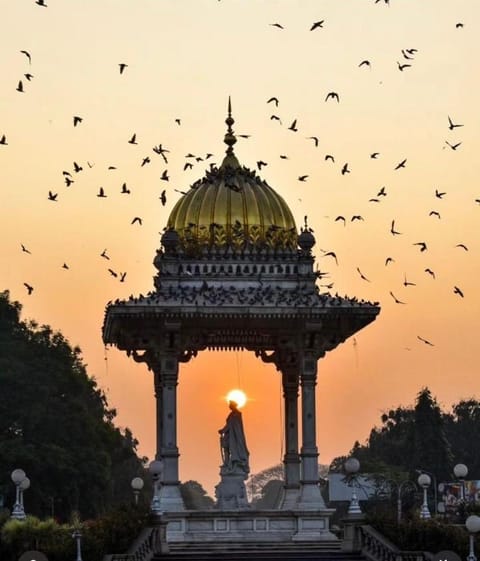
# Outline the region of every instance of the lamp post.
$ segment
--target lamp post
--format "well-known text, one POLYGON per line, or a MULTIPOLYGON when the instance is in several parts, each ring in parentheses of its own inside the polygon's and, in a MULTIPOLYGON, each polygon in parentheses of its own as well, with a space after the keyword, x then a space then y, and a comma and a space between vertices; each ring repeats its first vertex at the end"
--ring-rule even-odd
POLYGON ((20 486, 22 482, 26 479, 26 473, 21 469, 15 469, 11 474, 11 478, 16 487, 16 497, 14 506, 11 514, 11 518, 19 520, 24 520, 26 517, 25 512, 23 507, 23 503, 20 499, 20 492, 21 494, 20 486))
POLYGON ((30 486, 30 479, 26 476, 21 483, 19 485, 19 501, 23 510, 24 510, 25 513, 24 506, 23 494, 30 486))
POLYGON ((144 482, 142 478, 138 477, 132 478, 131 485, 134 495, 135 504, 138 505, 138 500, 140 491, 141 491, 144 486, 144 482))
POLYGON ((160 460, 155 460, 150 463, 149 467, 149 471, 152 476, 153 481, 154 485, 154 490, 153 497, 151 503, 151 512, 154 514, 163 514, 160 506, 159 487, 159 481, 161 476, 163 472, 163 462, 160 460))
POLYGON ((345 470, 350 477, 351 484, 352 488, 352 494, 351 499, 348 510, 348 515, 361 515, 362 513, 356 493, 356 475, 360 468, 360 463, 355 457, 349 457, 345 462, 344 466, 345 470))
POLYGON ((415 472, 419 474, 426 474, 430 476, 433 481, 434 501, 434 513, 436 516, 438 512, 437 509, 437 503, 438 499, 437 494, 437 480, 435 474, 423 469, 415 469, 415 472))
POLYGON ((455 477, 460 481, 460 501, 465 502, 465 479, 468 474, 468 467, 464 464, 460 463, 455 465, 453 469, 455 477))
POLYGON ((81 548, 81 542, 82 534, 80 530, 81 529, 75 529, 72 535, 76 542, 76 557, 75 561, 82 561, 81 548))
POLYGON ((418 478, 418 483, 423 489, 423 501, 420 512, 420 518, 427 519, 431 518, 431 516, 428 508, 427 495, 427 490, 431 483, 431 477, 426 473, 421 473, 418 478))
POLYGON ((467 561, 477 561, 477 557, 475 556, 474 547, 474 537, 476 533, 480 531, 480 517, 475 515, 470 515, 466 520, 465 524, 466 528, 469 533, 469 553, 467 557, 467 561))

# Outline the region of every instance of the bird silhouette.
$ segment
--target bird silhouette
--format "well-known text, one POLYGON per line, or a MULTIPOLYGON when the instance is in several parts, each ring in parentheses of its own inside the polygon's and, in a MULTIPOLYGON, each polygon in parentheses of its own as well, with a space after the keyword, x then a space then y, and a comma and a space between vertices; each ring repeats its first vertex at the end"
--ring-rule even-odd
POLYGON ((128 64, 123 63, 119 63, 119 69, 120 75, 123 74, 124 70, 128 67, 128 64))
POLYGON ((268 165, 267 162, 261 161, 262 160, 258 161, 257 162, 257 166, 259 170, 263 169, 261 168, 268 165))
POLYGON ((31 56, 29 52, 25 50, 20 50, 20 53, 24 54, 27 58, 30 65, 31 65, 31 56))
POLYGON ((455 295, 456 294, 463 298, 464 297, 464 293, 463 292, 459 287, 455 286, 453 291, 455 295))
POLYGON ((403 48, 401 51, 401 52, 404 58, 408 60, 413 60, 414 57, 410 56, 407 53, 403 48))
POLYGON ((146 157, 144 157, 142 161, 141 166, 142 167, 147 164, 150 163, 151 160, 150 159, 147 155, 146 157))
POLYGON ((454 130, 454 128, 465 126, 462 124, 454 124, 454 123, 450 117, 451 116, 447 116, 448 118, 449 126, 449 130, 454 130))
POLYGON ((366 66, 368 67, 372 66, 370 65, 370 61, 365 59, 366 60, 362 60, 359 64, 358 67, 366 66))
POLYGON ((22 284, 26 287, 28 295, 31 295, 34 289, 31 285, 25 282, 22 284))
POLYGON ((439 219, 441 218, 440 213, 436 211, 433 210, 429 212, 429 216, 435 216, 439 219))
POLYGON ((457 29, 465 27, 463 26, 465 25, 461 22, 457 22, 455 26, 457 29))
POLYGON ((397 170, 401 168, 405 168, 405 165, 407 161, 407 159, 405 159, 398 163, 394 169, 395 170, 397 170))
POLYGON ((45 0, 36 0, 35 3, 40 6, 45 7, 47 7, 47 3, 46 5, 45 0))
POLYGON ((175 118, 175 122, 179 127, 181 124, 181 119, 179 118, 175 118))
POLYGON ((279 104, 279 102, 278 98, 274 97, 272 97, 266 102, 269 103, 273 102, 274 103, 277 108, 279 104))
POLYGON ((406 302, 401 301, 390 291, 389 293, 397 304, 406 304, 406 302))
POLYGON ((107 254, 107 249, 104 249, 100 255, 103 258, 107 260, 110 260, 110 258, 107 254))
POLYGON ((339 97, 338 93, 334 92, 330 92, 326 94, 325 102, 329 100, 327 99, 335 99, 338 103, 339 101, 339 97))
POLYGON ((84 169, 78 164, 78 163, 74 161, 73 164, 75 174, 76 173, 78 173, 84 169))
POLYGON ((307 137, 307 139, 312 139, 314 141, 315 147, 318 147, 319 141, 318 137, 314 136, 310 136, 312 137, 307 137))
POLYGON ((118 275, 115 271, 110 268, 108 268, 108 272, 114 277, 118 277, 118 275))
POLYGON ((298 177, 298 180, 302 182, 305 182, 306 180, 309 176, 307 175, 303 175, 298 177))
POLYGON ((58 193, 54 193, 51 191, 49 191, 48 194, 48 200, 53 201, 57 201, 58 193))
POLYGON ((459 142, 455 144, 451 144, 447 141, 444 142, 451 148, 451 149, 455 151, 462 143, 463 142, 459 142))
POLYGON ((341 174, 344 175, 351 172, 348 168, 348 163, 345 163, 343 167, 342 166, 341 174))
POLYGON ((2 137, 0 139, 0 145, 6 145, 4 146, 8 145, 7 138, 6 140, 6 135, 2 135, 2 137))
POLYGON ((65 175, 64 180, 67 187, 69 187, 75 181, 69 176, 65 175))
POLYGON ((281 24, 277 23, 271 23, 268 25, 279 28, 280 29, 284 29, 284 28, 281 24))
POLYGON ((335 162, 334 157, 333 155, 328 154, 326 155, 325 155, 324 159, 325 161, 330 160, 334 163, 335 162))
POLYGON ((378 197, 383 196, 387 196, 387 194, 385 190, 385 189, 384 185, 377 194, 376 196, 378 197))
POLYGON ((440 199, 442 199, 446 194, 446 192, 439 192, 436 188, 435 190, 435 196, 440 199))
POLYGON ((427 345, 432 346, 434 346, 434 344, 427 340, 417 335, 417 338, 421 341, 427 345))
POLYGON ((373 152, 375 153, 371 153, 370 156, 371 159, 376 159, 379 155, 379 153, 377 152, 373 152))
POLYGON ((131 226, 132 225, 136 223, 139 223, 137 224, 142 225, 142 219, 140 217, 136 216, 136 218, 135 216, 131 222, 131 226))
POLYGON ((405 287, 410 286, 416 286, 416 284, 412 282, 407 280, 406 274, 404 272, 404 279, 403 284, 405 287))
POLYGON ((136 141, 136 134, 133 134, 131 138, 128 141, 128 143, 133 144, 139 144, 136 141))
POLYGON ((297 120, 295 119, 292 123, 288 129, 294 132, 296 132, 299 130, 296 127, 297 120))
POLYGON ((401 64, 401 63, 397 61, 397 64, 400 71, 402 71, 406 68, 408 68, 412 66, 412 65, 407 63, 401 64))
POLYGON ((31 254, 31 253, 26 247, 24 244, 21 244, 21 245, 22 252, 26 252, 25 253, 31 254))
POLYGON ((468 248, 465 244, 461 243, 460 243, 455 246, 456 247, 458 247, 464 249, 466 251, 468 251, 468 248))
POLYGON ((18 83, 16 90, 19 92, 23 93, 24 91, 23 86, 23 82, 20 80, 18 83))
POLYGON ((346 220, 344 216, 343 216, 340 215, 335 218, 336 223, 338 221, 343 221, 345 227, 346 223, 346 220))
POLYGON ((127 272, 122 272, 124 273, 120 273, 120 282, 124 282, 125 280, 125 278, 127 274, 127 272))
POLYGON ((166 206, 165 205, 167 201, 166 194, 166 190, 163 190, 161 193, 160 197, 159 197, 161 201, 162 205, 162 206, 166 206))
POLYGON ((427 250, 427 244, 424 242, 418 242, 411 244, 414 245, 420 246, 420 252, 423 252, 427 250))
POLYGON ((74 127, 75 127, 84 120, 83 119, 83 118, 79 116, 74 116, 73 119, 73 123, 74 127))
POLYGON ((436 277, 434 271, 433 272, 430 268, 427 268, 423 270, 430 275, 435 279, 436 277))
POLYGON ((163 172, 161 177, 160 178, 160 179, 165 181, 169 181, 168 171, 166 168, 163 172))
POLYGON ((386 266, 391 263, 396 261, 391 257, 387 257, 385 261, 385 266, 386 266))
POLYGON ((131 192, 127 187, 126 183, 124 182, 122 185, 121 194, 130 194, 131 192))
POLYGON ((312 31, 318 28, 323 28, 323 26, 324 20, 319 20, 321 21, 314 22, 309 30, 312 31))
POLYGON ((364 218, 360 215, 353 215, 351 218, 351 222, 356 221, 364 221, 364 218))
POLYGON ((184 164, 183 171, 184 171, 188 169, 193 169, 193 164, 191 162, 187 162, 184 164))
POLYGON ((358 266, 356 269, 363 281, 364 280, 368 282, 371 282, 360 270, 358 266))
POLYGON ((31 81, 34 76, 30 73, 25 73, 24 76, 28 81, 31 81))
POLYGON ((327 252, 325 252, 323 256, 324 257, 330 256, 334 258, 337 265, 338 265, 338 260, 336 255, 335 252, 331 251, 327 252))

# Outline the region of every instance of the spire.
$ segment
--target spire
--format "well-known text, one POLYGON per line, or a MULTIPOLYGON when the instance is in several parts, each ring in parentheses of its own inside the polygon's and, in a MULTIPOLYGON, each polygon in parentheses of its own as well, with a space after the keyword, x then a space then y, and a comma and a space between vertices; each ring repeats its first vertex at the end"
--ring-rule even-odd
POLYGON ((238 160, 234 154, 233 147, 237 140, 235 136, 233 131, 232 126, 235 122, 231 114, 231 100, 229 95, 228 102, 228 115, 225 121, 227 127, 227 131, 224 138, 224 142, 228 147, 226 151, 226 155, 222 163, 221 167, 224 168, 228 166, 233 167, 240 167, 238 160))

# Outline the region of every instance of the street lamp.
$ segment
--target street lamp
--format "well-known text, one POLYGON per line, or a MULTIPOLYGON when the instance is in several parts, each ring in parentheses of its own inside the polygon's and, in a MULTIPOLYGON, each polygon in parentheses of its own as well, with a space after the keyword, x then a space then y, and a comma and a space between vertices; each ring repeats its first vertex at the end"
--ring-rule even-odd
POLYGON ((453 470, 455 476, 460 482, 460 499, 463 503, 465 500, 465 479, 468 474, 468 467, 464 464, 460 463, 455 465, 453 470))
POLYGON ((23 494, 30 486, 30 479, 26 476, 21 483, 19 485, 19 501, 23 510, 24 510, 24 507, 23 494))
POLYGON ((26 473, 21 469, 15 469, 11 474, 11 478, 16 487, 16 497, 14 506, 11 514, 11 518, 19 520, 24 520, 26 517, 24 509, 23 504, 20 499, 20 486, 22 482, 26 479, 26 473))
POLYGON ((437 494, 437 480, 435 474, 423 469, 415 469, 415 472, 419 474, 423 474, 424 473, 428 475, 432 478, 434 486, 433 488, 434 494, 434 512, 436 516, 438 512, 437 509, 437 503, 438 499, 437 494))
POLYGON ((352 488, 352 494, 351 499, 348 510, 348 515, 361 515, 362 513, 356 493, 355 486, 356 488, 356 475, 360 468, 360 462, 355 457, 350 457, 345 461, 344 466, 345 470, 350 477, 350 480, 352 488))
POLYGON ((428 508, 427 495, 427 490, 431 483, 431 479, 429 475, 425 473, 421 473, 417 480, 419 484, 423 489, 423 501, 420 512, 420 518, 425 519, 429 519, 431 516, 428 508))
POLYGON ((149 471, 152 476, 153 482, 154 491, 152 500, 151 505, 151 512, 155 514, 163 514, 160 506, 159 489, 159 481, 163 472, 163 462, 160 460, 155 460, 150 463, 149 467, 149 471))
POLYGON ((474 551, 474 535, 480 531, 480 517, 475 515, 470 515, 466 520, 465 524, 466 528, 469 533, 469 553, 467 557, 467 561, 477 561, 474 551))
POLYGON ((81 529, 75 529, 73 533, 72 534, 72 538, 74 538, 76 542, 76 560, 74 561, 82 561, 81 548, 81 542, 82 534, 80 530, 81 529))
POLYGON ((138 504, 138 500, 139 494, 143 487, 144 487, 144 483, 143 479, 139 477, 132 478, 131 485, 134 495, 135 501, 136 506, 138 504))

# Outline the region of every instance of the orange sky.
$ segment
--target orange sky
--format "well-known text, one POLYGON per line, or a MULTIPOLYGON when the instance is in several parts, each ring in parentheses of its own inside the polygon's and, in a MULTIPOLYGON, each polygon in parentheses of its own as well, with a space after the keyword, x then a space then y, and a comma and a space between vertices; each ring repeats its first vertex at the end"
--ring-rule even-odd
MULTIPOLYGON (((480 54, 477 28, 480 5, 472 0, 390 0, 390 6, 370 0, 169 0, 48 0, 46 9, 25 0, 0 5, 0 137, 5 134, 8 145, 0 145, 1 220, 0 225, 0 286, 24 304, 24 316, 52 325, 83 350, 84 360, 118 412, 118 424, 130 427, 140 441, 140 452, 151 457, 154 451, 154 401, 151 374, 115 349, 103 350, 101 328, 106 301, 151 290, 159 235, 179 194, 203 174, 210 161, 222 161, 227 97, 231 94, 236 133, 252 135, 234 147, 241 163, 255 169, 258 159, 269 163, 259 174, 286 199, 300 227, 306 214, 315 233, 317 263, 337 293, 381 302, 379 319, 320 361, 318 391, 318 442, 322 464, 349 450, 356 438, 363 442, 385 408, 411 404, 420 388, 427 385, 445 409, 463 397, 479 396, 476 354, 480 304, 480 215, 477 155, 480 147, 479 78, 473 64, 480 54), (211 151, 215 157, 183 172, 186 153, 202 156, 211 151), (170 150, 168 166, 151 148, 161 143, 170 150), (62 173, 70 171, 75 183, 66 188, 62 173), (128 273, 123 284, 107 268, 128 273), (339 93, 340 102, 324 99, 332 91, 339 93), (168 202, 164 208, 158 197, 165 188, 168 202), (338 265, 321 251, 335 251, 338 265), (418 49, 408 61, 401 50, 418 49), (324 27, 309 31, 313 22, 322 20, 324 27), (461 127, 449 130, 448 116, 461 127), (79 174, 73 171, 74 160, 84 168, 79 174), (392 219, 401 235, 390 234, 392 219), (48 192, 58 193, 56 202, 48 201, 48 192), (463 291, 464 299, 452 292, 455 285, 463 291), (299 132, 287 130, 295 118, 299 132), (126 142, 136 132, 138 146, 126 142), (24 281, 35 287, 27 297, 24 281), (426 242, 428 249, 421 253, 417 242, 426 242), (120 194, 123 181, 132 193, 120 194), (435 346, 424 345, 416 335, 431 341, 435 346), (15 91, 19 80, 23 80, 24 92, 15 91), (266 101, 278 96, 279 108, 266 101), (108 198, 96 197, 101 185, 108 198), (170 182, 159 180, 166 168, 170 182), (400 72, 397 62, 412 64, 400 72), (387 197, 375 197, 384 185, 387 197), (84 119, 73 128, 73 115, 84 119), (129 64, 120 76, 118 63, 129 64), (417 286, 403 286, 405 276, 417 286), (435 189, 447 194, 441 199, 435 197, 435 189), (130 225, 136 215, 144 224, 130 225), (393 170, 405 158, 406 168, 393 170), (390 292, 406 304, 395 304, 390 292), (110 262, 99 256, 106 248, 110 262), (346 162, 351 173, 340 174, 346 162), (147 155, 152 162, 140 166, 147 155), (345 216, 346 225, 334 218, 345 216)), ((228 412, 223 395, 239 384, 251 398, 243 412, 253 472, 275 464, 281 459, 282 400, 278 372, 245 353, 204 353, 181 368, 179 391, 180 472, 182 479, 198 479, 212 492, 220 462, 217 434, 228 412)))

